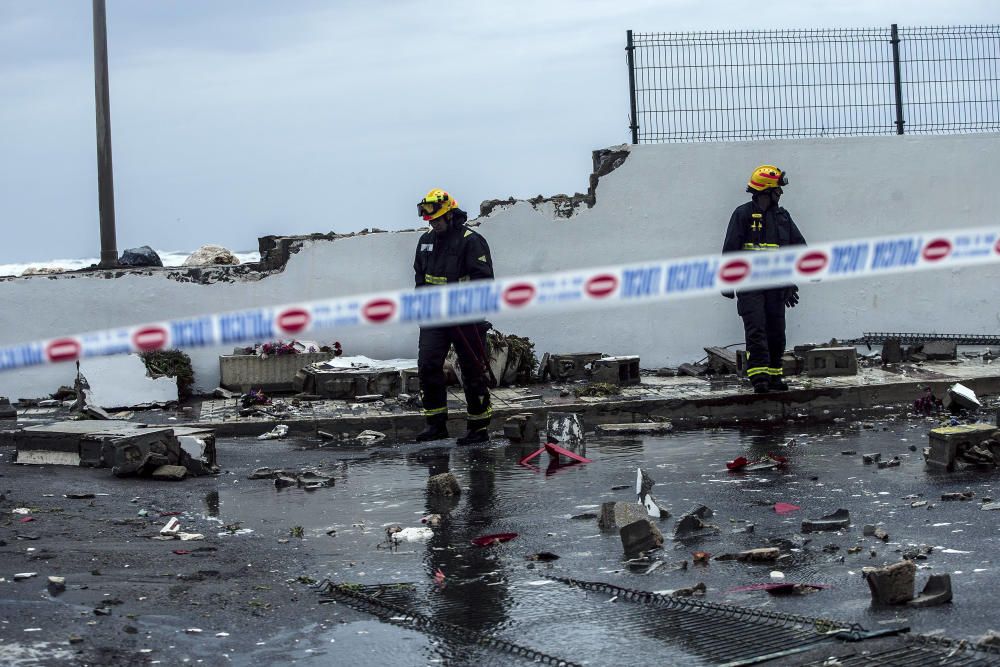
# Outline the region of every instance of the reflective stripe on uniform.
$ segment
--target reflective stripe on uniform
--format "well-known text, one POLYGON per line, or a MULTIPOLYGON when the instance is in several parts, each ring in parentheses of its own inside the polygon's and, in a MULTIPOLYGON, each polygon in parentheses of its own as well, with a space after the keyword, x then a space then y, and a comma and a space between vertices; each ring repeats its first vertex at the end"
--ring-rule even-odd
POLYGON ((448 281, 446 277, 440 276, 436 276, 429 274, 425 274, 424 279, 426 284, 436 285, 440 285, 447 284, 448 281))
POLYGON ((483 413, 477 414, 467 413, 467 419, 472 420, 477 420, 490 418, 492 415, 492 407, 488 407, 483 413))
POLYGON ((446 405, 445 407, 440 408, 424 409, 423 412, 424 417, 431 416, 441 414, 446 414, 448 409, 446 405))
POLYGON ((773 376, 777 376, 779 377, 783 376, 783 368, 778 368, 768 367, 768 373, 773 376))
POLYGON ((771 373, 767 367, 754 367, 747 369, 746 374, 748 377, 752 377, 756 375, 765 374, 771 373))
POLYGON ((780 249, 780 244, 762 243, 743 243, 743 250, 748 251, 768 251, 780 249))

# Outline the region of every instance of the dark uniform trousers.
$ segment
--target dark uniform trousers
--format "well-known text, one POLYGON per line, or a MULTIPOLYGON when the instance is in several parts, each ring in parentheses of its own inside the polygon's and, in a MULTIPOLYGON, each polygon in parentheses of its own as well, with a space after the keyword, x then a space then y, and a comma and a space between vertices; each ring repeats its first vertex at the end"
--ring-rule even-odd
POLYGON ((421 328, 419 337, 418 370, 424 414, 430 424, 445 424, 448 417, 446 380, 443 366, 450 347, 454 344, 459 363, 467 405, 467 427, 471 431, 487 428, 492 413, 490 399, 485 333, 489 326, 485 323, 468 324, 421 328))
POLYGON ((785 332, 785 288, 776 288, 737 293, 737 310, 743 321, 747 351, 747 376, 753 384, 767 382, 773 377, 783 376, 782 361, 786 341, 785 332))

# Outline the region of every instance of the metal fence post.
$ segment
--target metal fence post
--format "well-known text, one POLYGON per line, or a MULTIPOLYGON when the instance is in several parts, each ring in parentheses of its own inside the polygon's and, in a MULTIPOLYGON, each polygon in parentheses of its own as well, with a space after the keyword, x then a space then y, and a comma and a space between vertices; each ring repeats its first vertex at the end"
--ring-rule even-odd
POLYGON ((630 116, 631 144, 638 144, 638 134, 637 111, 635 80, 634 55, 633 34, 632 30, 627 30, 627 60, 629 71, 630 116))
POLYGON ((101 252, 99 267, 112 267, 118 264, 116 240, 113 175, 111 140, 110 107, 105 0, 93 0, 93 28, 97 146, 101 252))
POLYGON ((894 93, 895 99, 896 121, 896 132, 899 136, 904 134, 904 124, 902 94, 901 72, 900 59, 898 29, 897 24, 891 24, 891 38, 893 61, 894 93))

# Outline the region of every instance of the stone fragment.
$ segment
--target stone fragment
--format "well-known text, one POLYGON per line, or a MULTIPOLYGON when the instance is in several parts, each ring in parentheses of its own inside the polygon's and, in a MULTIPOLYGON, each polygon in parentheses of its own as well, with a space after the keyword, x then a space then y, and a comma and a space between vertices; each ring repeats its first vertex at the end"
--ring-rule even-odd
POLYGON ((989 630, 976 641, 977 645, 984 646, 1000 647, 1000 633, 992 630, 989 630))
POLYGON ((914 581, 917 566, 911 561, 905 560, 884 568, 864 568, 863 573, 870 588, 873 604, 899 604, 908 602, 913 599, 914 581))
POLYGON ((702 505, 695 508, 679 518, 676 523, 674 529, 674 536, 680 538, 693 536, 705 532, 719 532, 719 528, 704 521, 713 515, 713 511, 707 507, 702 505))
POLYGON ((598 434, 615 435, 650 435, 665 434, 673 432, 675 426, 670 422, 636 422, 634 423, 602 424, 596 426, 595 430, 598 434))
POLYGON ((909 601, 907 604, 914 607, 926 607, 951 602, 953 597, 950 576, 949 574, 939 574, 930 576, 919 596, 909 601))
POLYGON ((974 391, 957 382, 948 389, 947 396, 951 404, 959 408, 970 410, 977 410, 983 406, 978 399, 974 391))
POLYGON ((873 535, 874 537, 883 541, 883 542, 887 542, 889 539, 889 534, 883 528, 879 527, 875 529, 873 535))
POLYGON ((957 345, 954 341, 938 340, 924 342, 920 353, 925 354, 928 360, 953 360, 957 358, 957 345))
POLYGON ((297 478, 282 471, 276 471, 273 476, 274 486, 277 488, 283 488, 291 486, 297 486, 298 482, 297 478))
POLYGON ((163 267, 162 261, 158 254, 148 245, 144 245, 139 247, 124 250, 119 261, 122 266, 135 267, 163 267))
POLYGON ((505 421, 503 427, 503 431, 504 437, 515 443, 537 443, 538 439, 538 431, 533 414, 529 413, 525 413, 512 416, 505 421))
POLYGON ((624 553, 629 556, 661 547, 663 543, 663 536, 657 527, 648 519, 644 518, 621 527, 620 532, 624 553))
POLYGON ((875 535, 876 526, 872 524, 867 524, 863 526, 863 536, 868 537, 875 535))
POLYGON ((866 454, 862 456, 864 464, 872 464, 876 463, 881 460, 881 453, 872 453, 870 454, 866 454))
POLYGON ((432 497, 451 496, 457 496, 461 494, 461 488, 457 479, 452 473, 448 472, 432 476, 428 479, 427 490, 428 495, 432 497))
POLYGON ((0 419, 17 419, 17 410, 10 403, 9 399, 6 397, 0 397, 0 419))
POLYGON ((897 338, 890 338, 883 342, 881 354, 881 361, 883 365, 890 364, 901 363, 903 359, 900 340, 897 338))
POLYGON ((646 509, 638 503, 632 502, 604 502, 601 507, 601 513, 598 524, 601 530, 618 530, 627 525, 648 517, 646 509))
POLYGON ((268 467, 262 467, 254 470, 248 477, 249 480, 266 479, 270 479, 274 477, 276 473, 281 473, 284 471, 274 470, 268 467))
POLYGON ((837 511, 814 520, 803 520, 801 528, 802 532, 814 532, 836 530, 847 528, 850 524, 850 516, 848 510, 844 509, 838 509, 837 511))
POLYGON ((877 467, 880 469, 883 469, 891 467, 897 467, 901 465, 901 459, 897 456, 890 460, 882 461, 878 461, 877 467))
POLYGON ((671 592, 670 595, 680 597, 704 596, 707 590, 706 585, 702 582, 700 582, 693 587, 677 589, 671 592))
POLYGON ((970 490, 967 490, 962 492, 955 492, 945 493, 941 495, 941 501, 965 501, 970 500, 975 496, 974 492, 970 490))
POLYGON ((230 251, 224 247, 217 245, 207 244, 200 247, 184 260, 183 266, 237 265, 240 263, 239 259, 230 251))
POLYGON ((317 430, 317 436, 324 440, 331 440, 335 438, 334 434, 321 430, 317 430))
POLYGON ((171 465, 162 465, 153 470, 152 475, 153 479, 164 480, 170 480, 175 481, 184 479, 187 473, 187 468, 183 466, 171 465))

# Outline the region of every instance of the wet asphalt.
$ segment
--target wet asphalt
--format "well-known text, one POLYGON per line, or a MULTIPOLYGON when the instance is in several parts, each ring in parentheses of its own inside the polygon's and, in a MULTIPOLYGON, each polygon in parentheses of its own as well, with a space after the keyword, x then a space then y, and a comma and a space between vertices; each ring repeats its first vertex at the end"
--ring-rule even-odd
POLYGON ((14 466, 10 449, 0 450, 0 540, 0 663, 13 664, 341 664, 349 661, 385 665, 469 664, 483 660, 434 635, 389 625, 343 604, 321 604, 309 581, 412 585, 409 607, 437 619, 517 640, 538 650, 586 664, 659 664, 684 654, 661 636, 623 642, 615 627, 615 603, 581 594, 545 577, 551 575, 666 592, 704 582, 709 601, 858 623, 870 630, 902 626, 964 639, 994 629, 999 512, 979 510, 983 498, 1000 499, 998 472, 929 473, 920 456, 931 423, 887 410, 884 418, 815 426, 764 426, 635 437, 587 437, 588 464, 549 469, 545 454, 536 468, 517 464, 528 448, 496 440, 483 447, 457 448, 451 443, 386 445, 366 449, 328 446, 311 439, 268 441, 223 438, 218 444, 222 475, 173 483, 113 478, 107 470, 14 466), (656 482, 652 493, 675 517, 658 522, 667 542, 657 556, 667 563, 646 575, 625 567, 619 536, 599 531, 596 519, 574 518, 599 511, 601 502, 634 500, 635 471, 640 465, 656 482), (931 573, 951 573, 955 603, 926 609, 872 607, 860 568, 898 562, 901 552, 921 544, 934 548, 918 565, 917 589, 931 573), (334 487, 276 489, 269 480, 248 480, 247 474, 258 466, 296 470, 311 467, 334 475, 334 487), (717 561, 696 567, 691 552, 726 553, 774 544, 790 555, 781 565, 717 561), (676 517, 699 503, 714 509, 718 534, 684 540, 672 537, 676 517), (772 571, 781 571, 785 581, 822 585, 811 595, 777 597, 735 588, 772 581, 772 571), (444 515, 429 540, 389 545, 387 526, 417 527, 431 511, 444 515), (852 526, 844 532, 801 534, 800 523, 841 508, 851 511, 852 526), (742 455, 754 460, 770 453, 788 458, 786 468, 747 474, 727 472, 725 462, 742 455), (464 488, 461 497, 443 503, 426 495, 427 477, 450 469, 464 488), (179 512, 183 530, 205 534, 204 541, 152 541, 168 512, 179 512), (517 532, 511 541, 483 549, 470 543, 477 535, 517 532), (861 462, 869 451, 900 458, 901 466, 882 469, 861 462), (45 589, 48 575, 66 576, 67 592, 54 597, 45 589), (888 542, 861 535, 863 524, 878 524, 889 533, 888 542), (973 490, 971 501, 940 501, 942 492, 973 490), (526 560, 542 550, 560 556, 548 564, 526 560), (783 516, 773 510, 777 501, 802 507, 783 516), (104 494, 80 501, 62 497, 75 491, 104 494), (32 522, 21 523, 16 507, 32 507, 32 522), (12 583, 13 573, 33 571, 38 577, 12 583))

